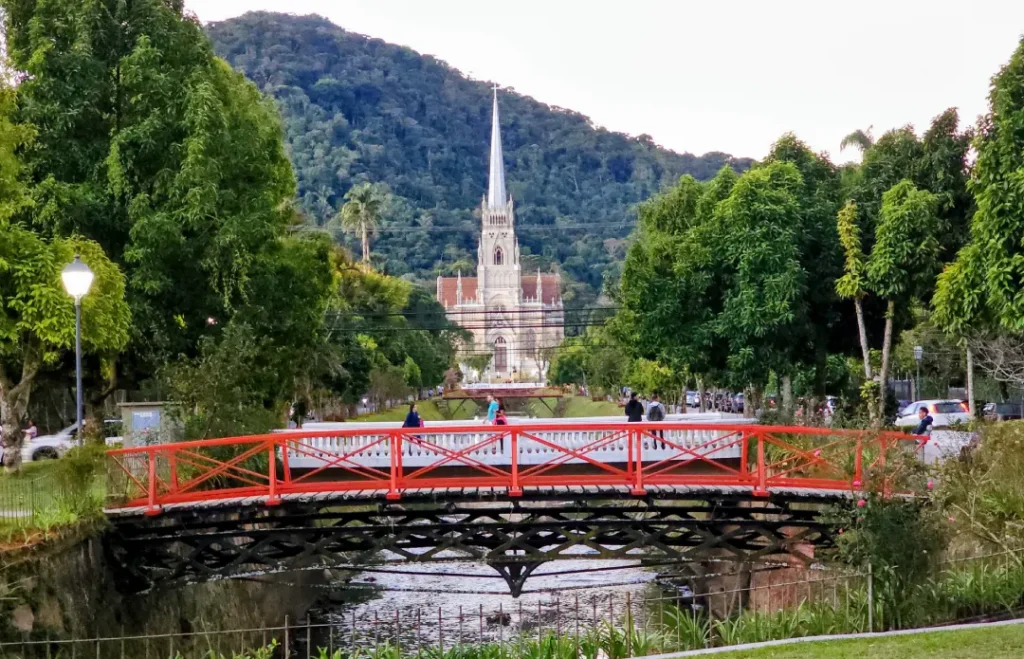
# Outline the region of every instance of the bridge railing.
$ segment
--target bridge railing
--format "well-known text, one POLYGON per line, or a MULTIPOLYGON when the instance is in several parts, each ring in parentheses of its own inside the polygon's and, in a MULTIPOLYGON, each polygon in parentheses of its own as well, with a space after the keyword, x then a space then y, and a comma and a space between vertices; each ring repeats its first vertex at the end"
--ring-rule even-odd
POLYGON ((768 496, 773 490, 801 488, 821 490, 859 491, 873 487, 889 487, 914 467, 926 439, 891 431, 837 430, 823 428, 659 422, 649 423, 522 424, 503 426, 449 427, 292 431, 262 435, 162 444, 109 451, 110 493, 118 506, 144 506, 155 515, 164 505, 240 497, 261 497, 269 506, 280 502, 283 495, 352 491, 381 492, 394 501, 411 489, 489 488, 517 497, 525 488, 559 486, 620 486, 639 496, 650 486, 709 486, 747 488, 755 495, 768 496))

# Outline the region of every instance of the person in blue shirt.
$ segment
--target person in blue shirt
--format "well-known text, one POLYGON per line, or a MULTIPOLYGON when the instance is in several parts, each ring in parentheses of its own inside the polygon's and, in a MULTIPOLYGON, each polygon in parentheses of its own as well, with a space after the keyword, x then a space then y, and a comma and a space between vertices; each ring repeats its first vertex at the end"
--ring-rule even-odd
POLYGON ((486 424, 494 425, 496 418, 499 408, 499 404, 491 394, 486 397, 488 402, 486 424))
POLYGON ((410 408, 402 427, 405 428, 418 428, 422 426, 422 422, 418 414, 417 404, 413 403, 410 408))
POLYGON ((920 423, 915 429, 913 434, 918 435, 930 435, 931 428, 934 422, 933 417, 928 413, 928 409, 923 406, 919 408, 919 415, 920 423))

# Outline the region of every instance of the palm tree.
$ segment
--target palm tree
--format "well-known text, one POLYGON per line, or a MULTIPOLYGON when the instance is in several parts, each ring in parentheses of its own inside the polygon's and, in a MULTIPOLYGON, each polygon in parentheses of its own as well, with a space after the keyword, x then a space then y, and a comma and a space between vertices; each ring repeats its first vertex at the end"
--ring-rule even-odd
POLYGON ((362 264, 369 264, 370 254, 369 236, 379 224, 384 204, 384 200, 378 189, 369 183, 362 183, 350 189, 345 196, 345 202, 337 218, 344 231, 360 236, 362 248, 362 264))
POLYGON ((853 146, 859 148, 862 153, 866 152, 874 145, 874 139, 872 133, 872 126, 869 126, 867 130, 858 129, 844 137, 840 144, 840 151, 844 150, 848 147, 853 146))

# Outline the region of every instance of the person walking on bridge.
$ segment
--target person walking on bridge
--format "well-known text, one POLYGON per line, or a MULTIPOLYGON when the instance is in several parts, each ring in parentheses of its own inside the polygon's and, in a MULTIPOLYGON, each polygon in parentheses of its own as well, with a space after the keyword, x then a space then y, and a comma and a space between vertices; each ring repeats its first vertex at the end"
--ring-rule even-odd
POLYGON ((640 422, 643 420, 644 412, 643 404, 637 400, 637 396, 636 392, 632 392, 624 410, 627 417, 627 422, 640 422))
POLYGON ((487 404, 488 402, 486 423, 489 425, 494 425, 499 407, 499 404, 492 395, 488 394, 487 399, 487 404))
POLYGON ((406 418, 403 424, 402 428, 418 428, 423 426, 423 422, 418 413, 418 409, 416 403, 412 403, 406 418))
MULTIPOLYGON (((660 422, 665 420, 665 409, 659 398, 658 394, 654 393, 647 409, 647 420, 650 422, 660 422)), ((656 430, 651 433, 657 437, 663 440, 664 436, 664 431, 660 430, 656 430)), ((664 448, 664 443, 662 440, 662 448, 664 448)))

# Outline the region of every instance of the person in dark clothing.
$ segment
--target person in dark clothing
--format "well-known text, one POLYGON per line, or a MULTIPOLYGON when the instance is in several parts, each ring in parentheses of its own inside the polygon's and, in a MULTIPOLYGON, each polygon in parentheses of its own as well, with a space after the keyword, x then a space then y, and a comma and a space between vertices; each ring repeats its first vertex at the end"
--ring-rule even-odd
POLYGON ((508 422, 504 405, 502 403, 499 407, 494 420, 495 425, 508 425, 508 422))
POLYGON ((929 435, 934 421, 933 417, 928 412, 927 407, 921 407, 919 410, 920 423, 915 429, 913 434, 918 435, 929 435))
POLYGON ((402 427, 405 428, 418 428, 422 426, 422 422, 418 414, 417 406, 414 402, 411 406, 402 427))
POLYGON ((632 392, 624 410, 627 417, 627 422, 640 422, 643 420, 644 412, 643 404, 637 400, 637 396, 635 392, 632 392))

